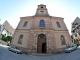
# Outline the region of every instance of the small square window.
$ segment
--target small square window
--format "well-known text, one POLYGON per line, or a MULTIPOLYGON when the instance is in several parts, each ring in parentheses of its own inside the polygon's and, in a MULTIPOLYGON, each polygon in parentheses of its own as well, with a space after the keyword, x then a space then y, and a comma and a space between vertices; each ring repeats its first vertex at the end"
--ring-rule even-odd
POLYGON ((80 35, 80 31, 78 34, 80 35))
POLYGON ((74 36, 77 37, 77 34, 74 36))

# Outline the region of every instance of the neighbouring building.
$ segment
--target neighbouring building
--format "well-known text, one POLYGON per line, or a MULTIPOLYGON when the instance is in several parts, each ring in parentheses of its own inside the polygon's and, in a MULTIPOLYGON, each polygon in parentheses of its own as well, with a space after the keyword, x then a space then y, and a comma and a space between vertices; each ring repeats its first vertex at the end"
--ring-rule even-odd
POLYGON ((1 23, 0 25, 0 32, 1 30, 1 23))
POLYGON ((39 4, 36 12, 34 16, 32 16, 20 17, 20 21, 16 29, 15 30, 12 41, 12 44, 18 47, 23 51, 29 53, 51 53, 59 51, 61 51, 66 47, 72 43, 71 38, 69 34, 68 30, 63 20, 65 19, 61 17, 50 16, 48 13, 48 9, 47 11, 46 5, 41 4, 40 6, 39 4))
POLYGON ((1 38, 1 34, 6 34, 8 36, 13 36, 15 29, 11 26, 7 20, 1 25, 0 23, 0 40, 1 38))
POLYGON ((72 32, 72 38, 74 39, 73 44, 75 40, 75 43, 80 44, 80 18, 79 17, 75 17, 77 18, 72 22, 71 34, 72 32))

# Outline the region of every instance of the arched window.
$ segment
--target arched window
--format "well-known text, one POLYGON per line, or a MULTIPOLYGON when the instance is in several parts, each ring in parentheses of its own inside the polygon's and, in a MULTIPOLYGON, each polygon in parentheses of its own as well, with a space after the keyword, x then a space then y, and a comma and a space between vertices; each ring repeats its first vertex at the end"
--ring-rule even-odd
POLYGON ((26 27, 28 22, 26 21, 23 26, 24 27, 26 27))
POLYGON ((20 35, 19 37, 18 44, 22 44, 22 41, 23 35, 20 35))
POLYGON ((61 27, 59 22, 56 22, 57 26, 57 27, 61 27))
POLYGON ((45 27, 45 21, 44 20, 40 20, 40 25, 38 26, 42 27, 45 27))
POLYGON ((65 39, 63 35, 61 35, 61 44, 63 45, 67 44, 65 42, 65 39))

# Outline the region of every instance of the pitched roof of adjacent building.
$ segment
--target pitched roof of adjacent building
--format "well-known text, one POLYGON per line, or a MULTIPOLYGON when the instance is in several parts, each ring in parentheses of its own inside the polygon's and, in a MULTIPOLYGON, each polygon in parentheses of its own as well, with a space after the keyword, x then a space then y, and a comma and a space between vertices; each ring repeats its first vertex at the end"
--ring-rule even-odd
POLYGON ((76 17, 74 21, 72 23, 76 22, 80 22, 80 18, 78 17, 76 17))
POLYGON ((75 25, 80 24, 80 18, 78 17, 77 16, 73 22, 72 21, 72 26, 71 31, 73 31, 75 26, 75 25))
POLYGON ((12 34, 14 34, 15 29, 11 26, 7 20, 6 20, 3 25, 6 30, 12 34))

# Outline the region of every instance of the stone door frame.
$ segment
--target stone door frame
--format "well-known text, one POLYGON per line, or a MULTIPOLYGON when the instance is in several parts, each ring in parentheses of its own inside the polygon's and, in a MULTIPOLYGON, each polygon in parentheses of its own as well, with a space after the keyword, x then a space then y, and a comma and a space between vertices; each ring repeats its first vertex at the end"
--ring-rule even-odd
POLYGON ((37 53, 46 53, 47 49, 47 45, 46 36, 45 34, 40 34, 36 37, 38 38, 37 41, 37 53), (46 45, 43 46, 44 42, 46 45), (42 50, 45 49, 44 51, 42 50))

